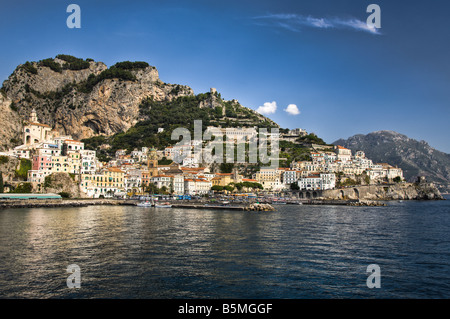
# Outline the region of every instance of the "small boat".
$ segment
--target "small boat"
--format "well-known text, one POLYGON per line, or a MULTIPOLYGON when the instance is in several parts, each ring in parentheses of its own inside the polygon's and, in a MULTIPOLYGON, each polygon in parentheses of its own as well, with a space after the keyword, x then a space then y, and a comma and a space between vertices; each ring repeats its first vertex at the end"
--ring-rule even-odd
POLYGON ((273 201, 272 204, 275 205, 284 205, 288 203, 281 201, 280 201, 273 201))
POLYGON ((151 203, 153 202, 147 201, 142 201, 144 202, 137 203, 136 206, 143 207, 150 207, 155 206, 151 203))
POLYGON ((166 202, 167 203, 155 204, 156 209, 157 208, 171 208, 172 206, 170 203, 166 202))

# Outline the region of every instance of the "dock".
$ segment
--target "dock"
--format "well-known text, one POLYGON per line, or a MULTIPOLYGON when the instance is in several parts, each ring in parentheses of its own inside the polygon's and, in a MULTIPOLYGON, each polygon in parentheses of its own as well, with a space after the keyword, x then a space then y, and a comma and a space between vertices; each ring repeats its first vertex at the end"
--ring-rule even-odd
POLYGON ((216 209, 225 210, 232 210, 245 211, 247 207, 243 206, 239 206, 219 205, 210 205, 190 204, 172 204, 172 208, 194 209, 211 209, 218 210, 216 209))

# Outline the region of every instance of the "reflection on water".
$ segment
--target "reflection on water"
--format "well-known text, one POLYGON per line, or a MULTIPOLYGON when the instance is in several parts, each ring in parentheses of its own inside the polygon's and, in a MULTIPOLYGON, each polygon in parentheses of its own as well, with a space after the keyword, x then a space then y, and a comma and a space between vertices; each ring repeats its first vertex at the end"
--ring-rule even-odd
POLYGON ((95 206, 79 208, 19 209, 0 211, 0 297, 5 298, 443 298, 450 298, 450 206, 447 201, 433 202, 393 202, 387 207, 301 206, 277 206, 278 211, 261 213, 249 212, 95 206), (73 290, 66 287, 66 267, 76 263, 81 269, 81 289, 73 290), (367 266, 374 263, 381 267, 381 289, 370 289, 366 287, 367 266))

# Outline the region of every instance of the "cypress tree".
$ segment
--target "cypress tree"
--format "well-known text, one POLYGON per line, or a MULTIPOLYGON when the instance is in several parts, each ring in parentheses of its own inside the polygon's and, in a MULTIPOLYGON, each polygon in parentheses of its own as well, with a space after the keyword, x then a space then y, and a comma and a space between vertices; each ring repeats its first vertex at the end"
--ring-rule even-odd
POLYGON ((0 172, 0 193, 3 193, 4 191, 4 185, 3 181, 2 172, 0 172))

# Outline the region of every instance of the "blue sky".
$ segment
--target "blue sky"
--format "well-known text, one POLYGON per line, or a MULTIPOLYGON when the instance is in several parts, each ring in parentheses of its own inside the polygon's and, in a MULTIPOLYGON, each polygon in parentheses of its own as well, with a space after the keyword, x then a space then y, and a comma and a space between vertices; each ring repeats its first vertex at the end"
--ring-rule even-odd
POLYGON ((189 85, 197 95, 215 86, 225 99, 238 99, 242 105, 255 109, 272 110, 276 104, 276 112, 266 115, 285 128, 300 127, 315 133, 329 143, 338 139, 379 130, 393 130, 419 140, 424 140, 437 149, 450 153, 449 131, 450 103, 450 35, 448 23, 449 1, 364 0, 268 1, 229 0, 225 1, 164 0, 148 1, 88 1, 74 0, 2 1, 0 15, 1 38, 0 81, 5 80, 18 64, 28 61, 36 61, 62 53, 104 62, 109 66, 120 61, 145 61, 157 67, 161 79, 166 82, 189 85), (372 2, 381 7, 381 30, 366 29, 367 7, 372 2), (73 2, 81 7, 81 29, 68 29, 66 8, 73 2), (297 106, 299 114, 289 114, 284 109, 293 104, 297 106))

